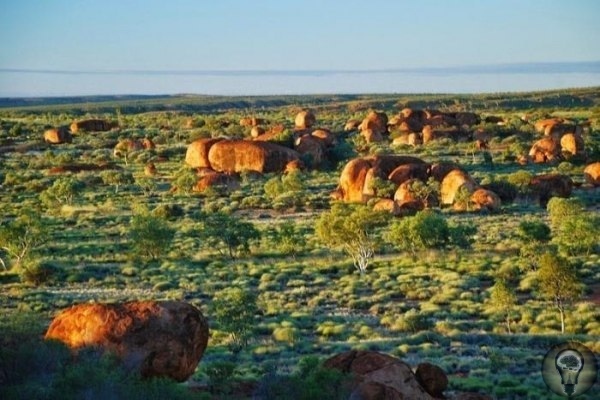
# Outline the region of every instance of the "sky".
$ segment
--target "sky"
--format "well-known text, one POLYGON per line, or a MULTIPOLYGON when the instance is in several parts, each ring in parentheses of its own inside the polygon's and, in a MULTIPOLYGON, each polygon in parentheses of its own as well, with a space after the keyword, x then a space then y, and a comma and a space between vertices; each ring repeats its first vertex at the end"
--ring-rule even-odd
POLYGON ((386 92, 472 92, 600 85, 600 0, 361 0, 211 0, 79 0, 0 0, 0 96, 46 96, 50 95, 195 93, 204 94, 250 94, 386 92), (529 65, 516 72, 477 70, 459 73, 451 68, 470 66, 495 66, 515 63, 529 65), (540 63, 570 63, 559 71, 532 74, 540 63), (590 68, 581 70, 580 62, 597 62, 590 68), (327 74, 306 74, 305 71, 321 71, 327 74))

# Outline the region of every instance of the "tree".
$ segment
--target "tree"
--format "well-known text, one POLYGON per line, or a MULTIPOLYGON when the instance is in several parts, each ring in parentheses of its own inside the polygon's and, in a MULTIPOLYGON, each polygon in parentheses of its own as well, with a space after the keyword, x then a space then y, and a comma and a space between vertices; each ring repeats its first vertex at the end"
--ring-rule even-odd
POLYGON ((130 184, 134 182, 133 178, 132 173, 113 170, 108 170, 101 172, 100 176, 104 184, 109 185, 114 185, 115 189, 115 193, 118 193, 119 187, 121 185, 130 184))
POLYGON ((540 255, 548 248, 551 237, 551 230, 549 226, 542 221, 533 219, 522 221, 517 228, 517 235, 521 242, 519 249, 521 259, 525 264, 523 267, 524 270, 535 270, 538 264, 540 255))
POLYGON ((408 250, 415 254, 417 250, 428 248, 442 248, 450 244, 459 247, 468 247, 470 244, 470 238, 476 231, 476 227, 469 225, 457 225, 453 226, 449 225, 443 216, 430 210, 419 211, 415 216, 405 218, 394 222, 387 233, 386 238, 392 245, 402 250, 408 250))
POLYGON ((318 237, 325 245, 329 245, 335 247, 341 247, 353 260, 354 266, 362 275, 366 272, 370 261, 374 255, 374 236, 376 228, 383 226, 386 222, 388 216, 386 213, 374 211, 363 205, 351 206, 340 203, 334 205, 330 211, 322 214, 316 224, 315 231, 318 237))
POLYGON ((142 210, 132 217, 129 232, 129 236, 133 252, 136 255, 144 258, 157 259, 170 248, 172 242, 176 231, 170 225, 166 219, 156 215, 153 215, 144 210, 142 210))
POLYGON ((231 342, 230 346, 233 352, 237 352, 247 345, 250 337, 254 329, 253 325, 254 317, 258 312, 257 297, 253 292, 239 288, 226 288, 217 292, 213 298, 212 309, 212 313, 220 329, 230 334, 231 342))
POLYGON ((548 203, 547 208, 551 221, 554 240, 561 250, 572 256, 582 251, 588 254, 593 251, 598 247, 598 238, 600 235, 600 217, 593 213, 586 211, 581 202, 576 199, 566 199, 554 197, 548 203))
POLYGON ((547 208, 551 223, 552 228, 555 229, 559 227, 563 221, 570 217, 580 215, 584 210, 583 204, 577 199, 570 199, 554 197, 548 201, 547 208))
POLYGON ((507 285, 506 281, 499 278, 491 289, 490 301, 492 306, 503 314, 508 333, 511 334, 511 318, 512 312, 517 303, 517 298, 513 290, 507 285))
POLYGON ((51 207, 57 204, 63 205, 64 204, 72 204, 75 195, 81 191, 84 185, 79 181, 71 177, 63 177, 54 181, 53 185, 40 194, 40 199, 46 206, 51 207))
POLYGON ((560 315, 561 325, 561 332, 565 333, 565 312, 568 306, 579 298, 583 292, 583 288, 573 266, 564 260, 551 253, 545 253, 540 257, 539 264, 538 276, 540 283, 540 290, 541 294, 546 300, 551 301, 558 310, 560 315))
POLYGON ((295 256, 306 248, 306 241, 303 230, 300 228, 293 221, 288 221, 271 228, 267 229, 267 235, 271 243, 275 244, 276 246, 283 254, 290 255, 295 258, 295 256))
POLYGON ((600 229, 600 216, 587 212, 578 215, 570 216, 564 219, 556 229, 555 240, 560 249, 571 255, 575 255, 582 252, 588 255, 599 247, 600 229))
MULTIPOLYGON (((39 214, 31 212, 24 212, 12 221, 4 222, 0 225, 0 248, 7 253, 9 257, 14 258, 16 266, 20 266, 24 260, 32 253, 36 252, 49 238, 48 230, 43 219, 39 214)), ((0 257, 0 262, 6 271, 7 268, 6 263, 0 257)))
POLYGON ((182 167, 175 173, 174 178, 174 185, 177 189, 177 190, 189 195, 198 181, 198 177, 194 170, 187 167, 182 167))
POLYGON ((230 258, 234 259, 237 254, 244 252, 249 252, 251 241, 260 239, 260 232, 256 229, 252 223, 242 221, 221 211, 213 213, 204 213, 201 217, 202 221, 201 224, 200 236, 210 248, 217 248, 222 254, 225 250, 230 258))

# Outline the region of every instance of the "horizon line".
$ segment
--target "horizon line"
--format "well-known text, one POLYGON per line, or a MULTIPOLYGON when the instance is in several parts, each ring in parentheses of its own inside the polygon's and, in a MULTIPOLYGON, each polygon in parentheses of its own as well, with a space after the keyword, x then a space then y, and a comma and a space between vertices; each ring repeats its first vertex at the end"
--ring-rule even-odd
POLYGON ((535 73, 600 73, 600 61, 572 61, 562 62, 533 62, 486 64, 439 67, 417 67, 395 68, 367 69, 280 69, 267 70, 263 69, 234 70, 230 69, 182 70, 167 69, 161 70, 115 69, 97 70, 16 68, 0 68, 0 73, 37 74, 76 75, 177 75, 181 76, 190 75, 236 76, 259 76, 276 75, 299 76, 319 76, 341 74, 380 74, 411 73, 415 74, 476 73, 484 74, 491 73, 524 73, 528 74, 535 73))

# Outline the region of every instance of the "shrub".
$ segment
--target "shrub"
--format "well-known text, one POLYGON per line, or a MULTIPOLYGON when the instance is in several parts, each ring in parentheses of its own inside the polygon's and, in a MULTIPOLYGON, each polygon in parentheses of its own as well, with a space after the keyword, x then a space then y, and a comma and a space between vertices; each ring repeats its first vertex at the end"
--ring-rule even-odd
POLYGON ((243 347, 247 346, 249 340, 254 330, 254 317, 258 311, 257 300, 257 296, 252 292, 238 288, 227 288, 218 292, 213 296, 212 310, 212 314, 216 320, 220 329, 230 334, 230 349, 235 352, 239 352, 243 347))
POLYGON ((175 234, 175 229, 172 228, 167 220, 161 217, 155 216, 146 211, 142 211, 132 217, 129 230, 129 237, 132 249, 134 255, 144 258, 157 259, 165 253, 170 247, 175 234))
POLYGON ((226 252, 232 260, 238 253, 246 253, 250 251, 250 242, 260 239, 260 232, 256 229, 252 223, 242 221, 221 211, 212 213, 202 213, 200 217, 201 223, 200 237, 205 240, 205 244, 211 248, 217 248, 221 253, 226 252))

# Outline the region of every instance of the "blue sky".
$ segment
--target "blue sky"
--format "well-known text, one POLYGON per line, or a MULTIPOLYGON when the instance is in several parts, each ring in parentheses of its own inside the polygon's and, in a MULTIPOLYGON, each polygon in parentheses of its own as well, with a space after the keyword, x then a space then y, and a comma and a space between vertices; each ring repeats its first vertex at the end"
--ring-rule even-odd
MULTIPOLYGON (((156 77, 87 74, 75 76, 7 71, 12 70, 76 71, 81 72, 139 70, 166 71, 244 70, 369 70, 465 66, 515 63, 600 61, 600 1, 594 0, 502 0, 341 1, 328 0, 312 1, 231 0, 207 1, 175 0, 166 1, 86 0, 0 0, 0 95, 22 95, 179 92, 186 88, 185 78, 166 75, 156 77)), ((253 84, 247 75, 244 86, 225 77, 213 76, 209 78, 189 77, 189 92, 221 92, 227 94, 236 86, 253 94, 291 92, 282 78, 253 84)), ((305 85, 297 81, 297 87, 319 91, 318 82, 305 77, 305 85)), ((324 91, 334 91, 330 81, 322 85, 324 91)), ((352 86, 340 85, 342 91, 352 91, 352 86)), ((600 83, 592 76, 590 84, 600 83)))

